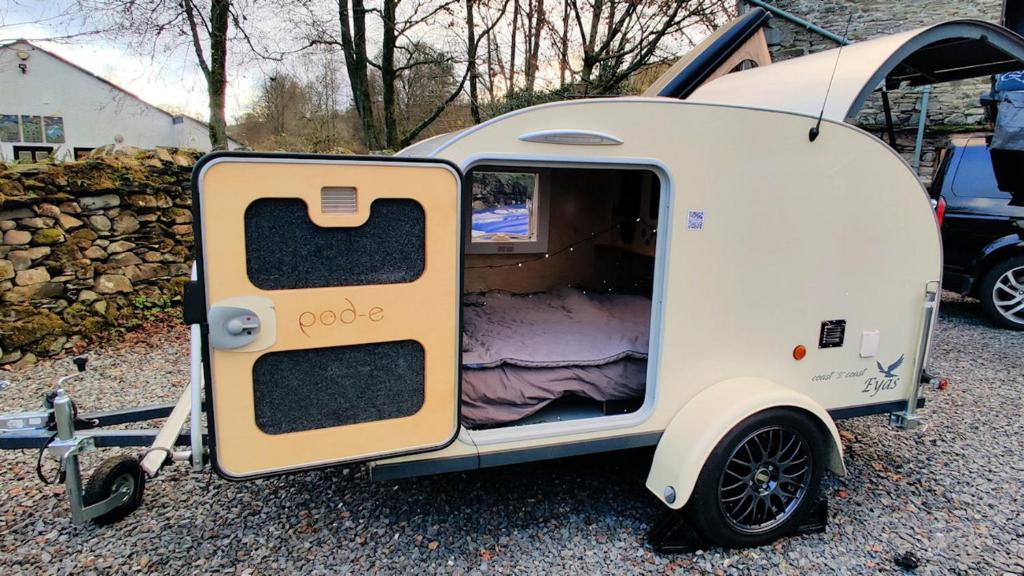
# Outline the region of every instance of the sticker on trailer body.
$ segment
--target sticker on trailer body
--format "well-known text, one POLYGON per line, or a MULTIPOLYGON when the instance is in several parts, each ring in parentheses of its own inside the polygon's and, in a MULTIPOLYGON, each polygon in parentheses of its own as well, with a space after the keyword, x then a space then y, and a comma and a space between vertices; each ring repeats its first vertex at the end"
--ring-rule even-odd
POLYGON ((687 230, 698 231, 702 231, 704 227, 705 215, 705 210, 689 210, 687 218, 687 230))

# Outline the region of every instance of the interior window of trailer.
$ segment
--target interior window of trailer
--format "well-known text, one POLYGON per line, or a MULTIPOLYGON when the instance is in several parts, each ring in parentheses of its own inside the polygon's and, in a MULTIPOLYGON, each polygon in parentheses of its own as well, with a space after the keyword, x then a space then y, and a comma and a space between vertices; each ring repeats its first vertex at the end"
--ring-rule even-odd
POLYGON ((542 229, 541 204, 541 176, 535 171, 493 170, 478 170, 471 173, 472 190, 471 243, 477 252, 506 252, 543 251, 547 247, 539 245, 547 238, 542 229))

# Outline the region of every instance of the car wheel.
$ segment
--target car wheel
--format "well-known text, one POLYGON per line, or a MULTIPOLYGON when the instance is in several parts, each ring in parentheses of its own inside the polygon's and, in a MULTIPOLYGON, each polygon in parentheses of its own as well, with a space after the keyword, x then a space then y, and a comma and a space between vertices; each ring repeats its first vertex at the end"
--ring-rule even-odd
POLYGON ((987 272, 983 279, 979 290, 979 294, 984 310, 996 323, 1004 327, 1016 330, 1024 330, 1024 256, 1016 256, 997 264, 987 272))
POLYGON ((701 471, 686 511, 693 525, 710 541, 723 547, 738 548, 764 545, 794 532, 807 516, 817 499, 827 455, 827 448, 824 438, 828 433, 814 417, 804 412, 792 409, 772 409, 751 416, 732 429, 712 452, 701 471))

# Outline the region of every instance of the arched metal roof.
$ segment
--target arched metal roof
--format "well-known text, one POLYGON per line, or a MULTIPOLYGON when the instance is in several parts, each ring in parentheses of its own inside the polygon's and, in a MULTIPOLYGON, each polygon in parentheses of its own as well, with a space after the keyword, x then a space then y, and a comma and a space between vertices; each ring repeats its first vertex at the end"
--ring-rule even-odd
POLYGON ((720 77, 698 88, 688 100, 693 101, 754 107, 793 112, 816 116, 821 112, 824 102, 824 118, 842 122, 852 120, 874 91, 884 86, 890 89, 906 85, 915 86, 928 85, 1024 69, 1024 38, 998 25, 976 20, 956 20, 927 27, 856 43, 834 49, 720 77), (827 101, 824 100, 834 68, 835 74, 827 101))

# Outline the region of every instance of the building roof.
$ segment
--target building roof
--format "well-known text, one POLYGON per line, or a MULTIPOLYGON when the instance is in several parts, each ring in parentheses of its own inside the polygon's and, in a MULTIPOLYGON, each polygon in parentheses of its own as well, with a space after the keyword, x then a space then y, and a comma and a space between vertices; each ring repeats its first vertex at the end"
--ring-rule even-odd
POLYGON ((842 122, 853 120, 872 92, 882 87, 893 89, 902 86, 922 86, 1024 69, 1024 38, 998 25, 976 20, 956 20, 918 29, 851 44, 846 46, 723 76, 701 86, 687 100, 779 110, 816 116, 824 110, 824 118, 842 122))
MULTIPOLYGON (((69 60, 27 39, 22 38, 9 41, 0 41, 0 49, 11 47, 18 44, 25 44, 36 50, 40 51, 77 70, 88 75, 150 108, 168 116, 172 121, 178 118, 185 118, 206 127, 210 127, 208 123, 186 114, 172 113, 143 99, 129 90, 116 84, 69 60)), ((237 145, 242 145, 237 140, 229 136, 229 140, 237 145)))

